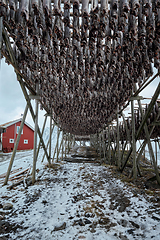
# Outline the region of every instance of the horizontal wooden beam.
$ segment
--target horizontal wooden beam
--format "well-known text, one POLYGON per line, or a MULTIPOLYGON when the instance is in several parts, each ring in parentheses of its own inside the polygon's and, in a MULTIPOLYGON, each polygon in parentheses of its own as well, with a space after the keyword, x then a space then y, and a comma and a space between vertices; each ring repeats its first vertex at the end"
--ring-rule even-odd
POLYGON ((160 126, 160 121, 158 122, 154 122, 149 125, 151 126, 160 126))
POLYGON ((41 99, 39 95, 29 95, 29 98, 32 99, 40 100, 41 99))
POLYGON ((145 99, 141 96, 134 96, 130 97, 130 99, 131 101, 136 100, 141 100, 145 99))

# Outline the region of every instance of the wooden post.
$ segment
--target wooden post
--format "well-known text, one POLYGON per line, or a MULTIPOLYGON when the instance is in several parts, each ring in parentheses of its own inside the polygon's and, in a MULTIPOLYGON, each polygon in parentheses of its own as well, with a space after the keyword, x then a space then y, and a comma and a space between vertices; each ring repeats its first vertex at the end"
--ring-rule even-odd
POLYGON ((59 136, 60 132, 58 126, 57 129, 57 140, 54 152, 52 160, 53 163, 55 157, 56 151, 57 153, 56 161, 57 161, 58 157, 58 150, 59 140, 59 136))
POLYGON ((115 162, 117 161, 116 156, 116 148, 117 148, 115 136, 115 130, 113 126, 113 124, 111 124, 113 136, 114 140, 113 138, 113 147, 111 143, 112 153, 112 157, 114 154, 114 158, 115 162))
POLYGON ((157 164, 157 140, 155 138, 155 152, 156 160, 155 158, 156 162, 156 166, 157 164))
MULTIPOLYGON (((59 148, 57 154, 58 157, 56 158, 58 159, 60 152, 62 146, 63 148, 62 143, 63 145, 63 139, 62 137, 61 142, 59 146, 59 148)), ((58 163, 58 160, 57 161, 58 163)))
POLYGON ((64 132, 62 130, 62 160, 63 162, 63 158, 64 148, 64 132))
POLYGON ((50 130, 49 143, 49 160, 51 163, 51 154, 52 140, 52 112, 51 110, 50 119, 50 130))
POLYGON ((121 157, 121 162, 123 165, 123 160, 125 152, 126 147, 127 145, 127 152, 128 150, 128 142, 129 142, 131 146, 131 139, 128 127, 127 126, 127 125, 124 114, 123 113, 122 111, 121 114, 121 115, 123 119, 123 123, 124 123, 127 135, 126 137, 126 141, 123 147, 121 157))
POLYGON ((101 143, 101 134, 99 132, 99 139, 98 137, 99 141, 99 148, 100 158, 101 160, 101 150, 102 152, 101 143))
MULTIPOLYGON (((157 181, 160 186, 160 179, 159 172, 156 162, 152 146, 150 139, 150 136, 146 122, 147 118, 147 117, 151 111, 157 98, 158 98, 160 91, 160 82, 159 84, 150 103, 148 107, 147 112, 144 117, 141 103, 139 99, 138 102, 139 107, 142 117, 143 117, 142 122, 138 130, 137 137, 137 139, 140 133, 141 128, 144 127, 144 129, 146 136, 148 147, 151 158, 152 159, 155 172, 157 181)), ((154 126, 151 128, 154 129, 154 126)))
MULTIPOLYGON (((47 114, 45 117, 45 118, 42 129, 42 138, 43 136, 43 135, 46 123, 47 118, 47 114)), ((36 158, 38 158, 38 156, 40 148, 41 141, 39 139, 38 149, 37 150, 37 154, 36 158)))
POLYGON ((137 177, 137 170, 136 155, 136 146, 135 131, 135 121, 134 106, 134 100, 131 100, 131 113, 132 117, 131 115, 132 119, 132 147, 133 153, 132 151, 133 161, 133 178, 136 179, 137 177))
POLYGON ((158 145, 160 150, 160 143, 158 138, 157 141, 158 139, 158 145))
POLYGON ((59 139, 60 131, 58 126, 57 131, 57 148, 56 152, 57 150, 57 155, 56 160, 58 163, 58 153, 59 143, 59 139))
POLYGON ((73 135, 73 148, 75 145, 75 135, 73 135))
POLYGON ((144 149, 144 161, 145 159, 145 147, 144 149))
POLYGON ((110 125, 108 125, 108 139, 109 153, 109 163, 111 166, 111 145, 110 132, 110 125))
POLYGON ((18 146, 21 135, 25 120, 27 115, 28 110, 28 106, 27 104, 23 115, 23 116, 19 130, 16 141, 14 145, 14 147, 11 158, 7 172, 4 183, 5 186, 7 184, 8 180, 12 167, 16 153, 18 146))
MULTIPOLYGON (((38 99, 35 99, 35 125, 34 140, 34 144, 33 159, 33 163, 32 178, 32 184, 36 183, 35 182, 36 167, 37 157, 37 140, 38 124, 38 105, 39 107, 38 99)), ((36 84, 36 92, 38 95, 39 87, 38 83, 36 83, 36 84)))
POLYGON ((72 140, 72 134, 70 133, 69 137, 70 135, 69 140, 69 152, 71 148, 73 143, 72 140))
POLYGON ((66 159, 66 155, 67 149, 66 151, 67 145, 67 132, 65 135, 65 157, 66 159))
POLYGON ((68 133, 68 149, 67 153, 69 154, 71 145, 71 135, 72 134, 68 133))
POLYGON ((103 149, 104 161, 106 160, 106 148, 104 135, 105 131, 104 129, 102 133, 103 134, 102 137, 103 145, 103 149))
POLYGON ((121 168, 120 155, 120 144, 119 146, 120 142, 119 127, 119 112, 118 114, 119 110, 119 106, 118 105, 117 112, 117 156, 118 162, 117 160, 118 168, 119 170, 121 168))
MULTIPOLYGON (((46 149, 48 149, 49 143, 49 138, 46 146, 46 149)), ((45 154, 45 152, 41 161, 42 163, 44 160, 45 154)), ((53 132, 55 125, 54 123, 52 129, 52 134, 53 132)))

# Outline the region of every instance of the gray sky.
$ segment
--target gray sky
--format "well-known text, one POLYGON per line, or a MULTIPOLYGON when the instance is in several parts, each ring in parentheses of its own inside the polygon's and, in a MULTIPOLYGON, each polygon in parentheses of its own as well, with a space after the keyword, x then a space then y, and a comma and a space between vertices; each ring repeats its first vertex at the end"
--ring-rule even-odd
MULTIPOLYGON (((5 63, 4 58, 3 58, 1 62, 0 71, 0 124, 1 124, 17 119, 19 119, 23 113, 26 105, 26 101, 18 81, 17 82, 16 75, 12 66, 5 63)), ((39 113, 39 122, 40 128, 43 124, 45 111, 40 110, 39 113)), ((30 125, 34 126, 29 110, 27 116, 26 120, 30 125)), ((32 100, 33 106, 34 108, 34 100, 32 100)), ((49 120, 48 122, 47 120, 47 126, 48 124, 49 120)))
MULTIPOLYGON (((22 91, 18 82, 16 79, 16 76, 13 68, 10 64, 9 66, 5 63, 4 58, 3 58, 1 62, 0 71, 0 124, 2 124, 6 122, 20 118, 24 111, 26 103, 22 91)), ((160 78, 158 77, 139 95, 141 95, 148 98, 152 96, 160 80, 160 78)), ((41 128, 43 124, 45 111, 40 110, 39 113, 39 124, 41 128)), ((33 126, 34 126, 29 110, 28 112, 26 120, 26 121, 33 126)), ((145 103, 149 101, 145 100, 142 102, 145 103)), ((49 127, 49 121, 48 119, 47 124, 49 127)), ((34 106, 34 102, 33 100, 33 104, 34 106)))

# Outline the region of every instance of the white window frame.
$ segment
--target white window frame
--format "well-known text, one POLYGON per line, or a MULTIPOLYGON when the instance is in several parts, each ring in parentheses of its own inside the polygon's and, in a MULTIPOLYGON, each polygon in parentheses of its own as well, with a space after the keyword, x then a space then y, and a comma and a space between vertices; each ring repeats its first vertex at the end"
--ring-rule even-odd
POLYGON ((9 142, 10 143, 14 143, 14 139, 11 139, 10 137, 9 142))
POLYGON ((28 144, 28 139, 24 139, 24 144, 28 144))
MULTIPOLYGON (((16 133, 18 134, 20 127, 21 126, 17 126, 17 130, 16 133)), ((21 133, 22 135, 23 133, 23 128, 21 133)))

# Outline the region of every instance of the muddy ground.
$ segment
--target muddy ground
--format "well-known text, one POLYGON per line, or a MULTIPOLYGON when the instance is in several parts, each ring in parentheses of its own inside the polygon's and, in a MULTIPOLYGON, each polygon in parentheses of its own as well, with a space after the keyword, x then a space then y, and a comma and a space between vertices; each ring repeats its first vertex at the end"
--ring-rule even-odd
POLYGON ((37 175, 37 181, 35 185, 24 188, 23 184, 16 187, 11 190, 3 190, 0 199, 0 240, 5 239, 52 239, 57 240, 66 239, 91 239, 108 240, 120 239, 124 240, 131 239, 160 239, 160 188, 155 181, 146 181, 154 175, 153 171, 144 170, 152 168, 143 163, 143 177, 138 177, 136 181, 128 178, 132 167, 128 164, 124 172, 120 173, 117 168, 106 164, 92 163, 83 162, 83 163, 60 162, 59 164, 53 164, 52 168, 39 169, 37 175), (6 202, 10 202, 13 206, 12 208, 4 211, 3 207, 6 202))

